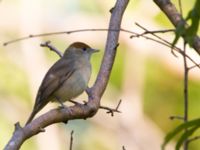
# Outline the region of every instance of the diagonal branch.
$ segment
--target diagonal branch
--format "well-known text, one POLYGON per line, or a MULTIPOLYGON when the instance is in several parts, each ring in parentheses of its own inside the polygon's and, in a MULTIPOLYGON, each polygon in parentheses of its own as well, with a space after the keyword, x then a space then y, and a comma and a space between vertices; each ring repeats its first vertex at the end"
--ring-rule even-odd
MULTIPOLYGON (((20 148, 24 141, 33 136, 44 130, 41 130, 41 129, 58 122, 67 122, 67 120, 82 119, 83 119, 94 116, 98 110, 100 105, 100 101, 108 83, 110 75, 115 58, 117 45, 118 45, 119 31, 117 32, 110 32, 109 30, 107 38, 106 46, 102 62, 96 81, 94 85, 91 89, 88 90, 88 99, 89 97, 88 103, 84 104, 77 104, 73 106, 67 108, 59 109, 54 109, 40 116, 31 122, 31 123, 24 127, 20 127, 19 123, 18 122, 15 126, 15 130, 10 140, 4 149, 5 150, 17 150, 20 148)), ((115 29, 119 30, 120 28, 123 14, 128 4, 129 0, 117 0, 115 5, 112 11, 109 27, 109 29, 115 29)))
MULTIPOLYGON (((181 15, 177 10, 173 3, 172 4, 170 0, 154 0, 154 1, 158 6, 165 14, 171 22, 175 27, 178 27, 178 25, 183 24, 187 25, 186 21, 183 19, 181 15)), ((197 36, 195 36, 193 42, 193 47, 200 56, 200 38, 197 36)))

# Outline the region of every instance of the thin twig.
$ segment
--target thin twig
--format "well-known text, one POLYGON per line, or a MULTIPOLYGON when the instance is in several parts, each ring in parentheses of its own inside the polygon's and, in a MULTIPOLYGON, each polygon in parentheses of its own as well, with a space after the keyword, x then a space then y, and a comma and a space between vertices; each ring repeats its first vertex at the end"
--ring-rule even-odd
POLYGON ((72 150, 73 144, 73 135, 74 131, 72 129, 70 136, 70 145, 69 150, 72 150))
POLYGON ((125 146, 122 146, 122 150, 126 150, 125 146))
MULTIPOLYGON (((172 46, 172 45, 173 44, 168 41, 162 38, 155 34, 151 34, 154 36, 159 39, 159 40, 143 35, 137 33, 133 33, 135 34, 129 37, 131 38, 136 37, 142 37, 144 38, 155 42, 168 47, 171 49, 174 48, 172 49, 179 53, 183 56, 186 56, 191 62, 195 64, 196 67, 200 68, 200 64, 196 63, 191 57, 184 53, 181 49, 176 46, 172 46)), ((146 30, 144 31, 149 31, 149 33, 151 32, 142 26, 140 25, 138 26, 143 28, 142 29, 146 30)))
POLYGON ((161 33, 174 32, 175 30, 176 29, 171 29, 159 30, 155 30, 151 31, 146 28, 138 23, 136 21, 135 25, 139 27, 145 31, 146 32, 144 32, 140 35, 151 34, 160 39, 160 40, 164 40, 155 34, 157 33, 161 33))
MULTIPOLYGON (((183 56, 184 66, 184 123, 188 122, 188 106, 189 108, 188 103, 188 75, 189 71, 188 67, 187 60, 186 56, 183 56)), ((188 144, 187 139, 186 139, 183 144, 184 150, 188 150, 188 144)), ((183 50, 186 55, 186 42, 184 42, 184 45, 183 50)), ((186 127, 185 132, 187 132, 187 128, 186 127)))
POLYGON ((59 57, 62 57, 63 55, 61 51, 60 51, 52 45, 51 46, 51 41, 47 41, 45 42, 40 44, 41 47, 46 47, 50 49, 52 51, 59 55, 59 57))
POLYGON ((107 110, 108 115, 110 113, 113 118, 115 112, 120 113, 122 112, 118 110, 120 109, 119 108, 122 101, 120 100, 116 107, 117 108, 112 109, 114 108, 110 108, 105 106, 100 106, 101 109, 103 109, 107 110))
POLYGON ((111 29, 97 28, 95 29, 81 29, 66 31, 51 32, 47 33, 35 34, 31 34, 27 36, 23 37, 8 41, 3 43, 3 46, 6 46, 13 43, 29 39, 34 38, 47 36, 58 35, 65 34, 69 34, 81 32, 91 32, 96 31, 94 32, 99 31, 108 31, 117 32, 121 31, 127 33, 135 34, 135 32, 125 29, 111 29))
POLYGON ((189 143, 196 140, 200 139, 200 136, 196 136, 190 139, 189 138, 187 142, 189 143))
POLYGON ((190 70, 195 68, 199 66, 200 66, 200 64, 195 65, 197 64, 194 65, 190 67, 187 68, 190 70))
POLYGON ((173 51, 175 46, 172 46, 171 42, 169 42, 166 40, 155 34, 158 33, 162 33, 173 32, 176 30, 172 29, 164 30, 150 31, 148 30, 144 27, 138 23, 136 22, 135 24, 139 27, 145 31, 145 32, 140 35, 150 34, 157 38, 158 39, 164 42, 165 43, 169 44, 171 49, 172 54, 176 57, 178 56, 173 52, 175 51, 173 51))
POLYGON ((150 31, 148 30, 144 27, 138 23, 136 21, 135 25, 139 27, 145 31, 146 32, 141 33, 141 35, 150 34, 162 33, 173 32, 175 31, 175 29, 171 29, 159 30, 154 30, 150 31))
MULTIPOLYGON (((147 36, 141 35, 137 34, 139 35, 129 37, 131 38, 136 37, 142 37, 148 40, 150 40, 165 46, 171 48, 173 47, 171 46, 173 45, 169 44, 166 43, 155 39, 147 36)), ((174 47, 174 50, 184 56, 185 55, 191 62, 195 64, 195 67, 198 67, 200 70, 200 64, 196 63, 189 55, 183 53, 183 51, 181 51, 181 49, 177 47, 174 47)))
POLYGON ((183 121, 184 119, 184 117, 180 116, 170 116, 169 119, 172 120, 176 119, 181 120, 183 121))
POLYGON ((122 101, 121 98, 116 108, 116 110, 118 110, 121 104, 122 101))

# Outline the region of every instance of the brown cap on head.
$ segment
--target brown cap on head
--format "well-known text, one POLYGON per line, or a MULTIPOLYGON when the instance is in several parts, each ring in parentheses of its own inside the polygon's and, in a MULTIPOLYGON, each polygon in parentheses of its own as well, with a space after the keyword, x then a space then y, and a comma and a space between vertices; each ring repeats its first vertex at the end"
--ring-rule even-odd
POLYGON ((86 44, 81 42, 74 42, 76 43, 72 43, 69 47, 82 48, 89 48, 91 47, 86 44))

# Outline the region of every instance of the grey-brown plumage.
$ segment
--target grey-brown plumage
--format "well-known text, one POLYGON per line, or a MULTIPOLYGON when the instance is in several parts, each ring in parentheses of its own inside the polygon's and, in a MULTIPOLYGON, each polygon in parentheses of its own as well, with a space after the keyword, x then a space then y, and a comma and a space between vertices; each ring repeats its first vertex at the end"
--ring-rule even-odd
POLYGON ((37 95, 33 110, 29 118, 26 123, 27 124, 32 121, 32 120, 37 113, 50 101, 55 102, 59 102, 61 103, 76 97, 86 90, 90 77, 91 73, 91 67, 90 60, 91 54, 98 51, 89 47, 87 44, 80 42, 75 42, 68 47, 64 53, 63 57, 60 58, 49 70, 45 76, 39 89, 37 95))

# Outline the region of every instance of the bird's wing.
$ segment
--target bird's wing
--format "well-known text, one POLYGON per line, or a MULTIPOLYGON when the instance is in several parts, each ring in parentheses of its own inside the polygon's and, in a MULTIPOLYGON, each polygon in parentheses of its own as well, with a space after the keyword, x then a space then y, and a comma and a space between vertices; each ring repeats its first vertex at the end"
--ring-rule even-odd
POLYGON ((64 82, 66 80, 74 73, 75 69, 74 67, 73 69, 74 63, 73 65, 74 61, 69 60, 61 58, 61 59, 56 62, 49 70, 45 76, 39 89, 37 95, 33 110, 26 124, 28 124, 41 109, 49 102, 49 98, 53 92, 57 90, 64 82))
POLYGON ((46 100, 51 96, 51 94, 57 90, 64 82, 66 80, 73 74, 75 69, 73 67, 73 61, 67 60, 63 60, 62 58, 56 62, 49 70, 45 76, 40 87, 38 91, 37 97, 36 98, 35 107, 39 107, 41 108, 36 108, 40 110, 43 107, 50 101, 46 100))

